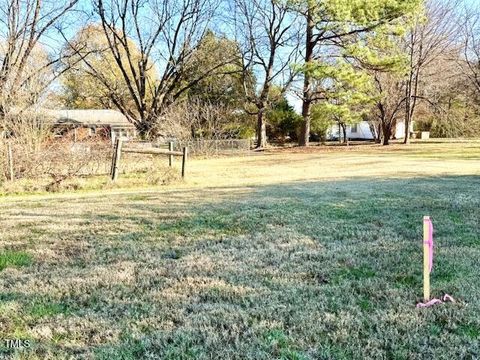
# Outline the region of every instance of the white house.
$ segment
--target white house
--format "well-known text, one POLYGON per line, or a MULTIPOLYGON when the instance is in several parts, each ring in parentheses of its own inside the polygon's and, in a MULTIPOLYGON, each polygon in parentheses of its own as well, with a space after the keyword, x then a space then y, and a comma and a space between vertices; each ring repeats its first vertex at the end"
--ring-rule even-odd
MULTIPOLYGON (((369 123, 368 121, 361 121, 360 123, 353 125, 348 125, 346 130, 346 134, 349 139, 356 140, 354 139, 363 140, 372 140, 375 138, 369 123)), ((334 140, 339 138, 339 133, 343 138, 343 133, 340 126, 337 123, 331 126, 327 132, 327 140, 334 140)), ((398 121, 395 129, 393 133, 397 139, 404 138, 405 130, 405 125, 403 121, 398 121)), ((413 131, 413 125, 412 123, 410 131, 413 131)))

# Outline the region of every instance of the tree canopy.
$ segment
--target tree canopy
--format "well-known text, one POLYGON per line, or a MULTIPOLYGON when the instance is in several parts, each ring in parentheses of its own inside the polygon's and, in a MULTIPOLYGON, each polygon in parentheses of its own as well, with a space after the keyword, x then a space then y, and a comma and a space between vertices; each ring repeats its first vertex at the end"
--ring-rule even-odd
MULTIPOLYGON (((70 108, 117 108, 133 123, 143 137, 155 137, 169 125, 176 106, 185 107, 189 101, 195 109, 218 107, 223 121, 212 121, 225 129, 230 120, 234 129, 240 126, 256 133, 256 145, 261 148, 267 146, 267 139, 298 138, 299 145, 308 145, 311 133, 322 133, 332 122, 346 127, 367 119, 377 139, 387 144, 392 137, 404 136, 406 144, 411 135, 411 125, 434 131, 441 136, 477 133, 480 101, 478 82, 480 30, 478 12, 475 8, 458 0, 448 3, 438 0, 206 0, 178 1, 94 0, 88 3, 73 1, 58 6, 52 1, 25 0, 24 7, 14 0, 4 0, 0 5, 4 19, 0 20, 0 118, 8 107, 38 106, 55 98, 62 106, 70 108), (394 128, 398 122, 405 122, 405 134, 396 134, 394 128), (302 121, 292 114, 301 107, 302 121), (452 83, 463 90, 456 93, 452 83)), ((196 129, 190 134, 223 133, 196 129)))

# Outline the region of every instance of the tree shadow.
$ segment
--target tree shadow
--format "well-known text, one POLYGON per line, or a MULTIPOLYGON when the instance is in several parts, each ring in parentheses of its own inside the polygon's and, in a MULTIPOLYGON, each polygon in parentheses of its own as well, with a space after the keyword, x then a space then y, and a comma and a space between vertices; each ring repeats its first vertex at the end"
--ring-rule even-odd
MULTIPOLYGON (((114 334, 131 334, 77 345, 76 350, 88 356, 94 348, 118 355, 127 344, 140 341, 140 353, 165 357, 170 353, 195 348, 199 357, 221 357, 230 354, 253 354, 263 350, 269 356, 276 355, 265 349, 265 334, 281 328, 295 348, 307 353, 326 346, 341 348, 368 357, 367 344, 386 357, 390 345, 382 340, 386 333, 393 340, 400 341, 400 334, 413 334, 402 341, 401 348, 410 355, 421 345, 420 334, 430 331, 429 323, 448 317, 450 332, 480 315, 478 300, 480 293, 476 280, 480 274, 477 264, 480 247, 480 176, 444 176, 437 177, 389 179, 353 178, 334 181, 302 181, 262 186, 151 192, 139 195, 106 193, 101 199, 79 196, 71 203, 59 202, 28 210, 32 227, 37 216, 44 222, 56 224, 58 228, 35 238, 27 248, 35 257, 34 265, 19 272, 10 271, 0 281, 0 290, 15 289, 15 296, 4 301, 27 303, 50 293, 54 302, 75 307, 75 312, 63 316, 49 315, 35 321, 35 326, 58 326, 66 329, 66 340, 54 343, 46 339, 41 340, 42 346, 54 352, 73 352, 67 339, 80 337, 86 331, 99 331, 108 323, 114 334), (450 292, 460 299, 453 318, 448 307, 431 313, 414 312, 414 305, 421 295, 422 221, 424 214, 432 217, 435 229, 436 255, 432 283, 434 293, 450 292), (91 320, 84 328, 70 327, 68 318, 84 316, 91 320), (74 251, 58 251, 71 245, 74 251)), ((1 222, 14 221, 17 211, 14 203, 1 222)))

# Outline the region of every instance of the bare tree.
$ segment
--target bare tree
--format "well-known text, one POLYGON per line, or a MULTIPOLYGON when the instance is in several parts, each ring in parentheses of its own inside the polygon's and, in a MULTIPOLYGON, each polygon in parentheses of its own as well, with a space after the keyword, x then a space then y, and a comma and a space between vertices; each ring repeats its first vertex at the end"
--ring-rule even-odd
POLYGON ((265 113, 271 104, 271 90, 274 85, 282 96, 288 89, 295 75, 295 71, 291 65, 298 60, 299 50, 299 30, 296 26, 298 18, 296 14, 291 13, 286 2, 274 0, 235 0, 235 16, 236 31, 242 52, 243 76, 244 90, 248 102, 254 105, 257 121, 256 130, 257 148, 263 148, 267 145, 265 113), (258 89, 251 85, 252 75, 259 81, 258 89))
MULTIPOLYGON (((32 81, 38 78, 39 74, 46 69, 51 70, 61 68, 62 56, 58 54, 48 54, 48 56, 40 56, 40 52, 46 53, 45 39, 51 39, 51 33, 68 12, 75 8, 78 0, 59 1, 49 0, 0 0, 0 101, 0 115, 5 116, 5 108, 17 97, 20 90, 28 87, 32 81)), ((49 85, 61 71, 60 71, 45 82, 42 91, 49 85)))
POLYGON ((479 97, 480 95, 480 9, 470 8, 465 8, 465 20, 463 26, 462 36, 463 46, 463 55, 459 61, 461 68, 463 69, 466 76, 475 88, 479 97))
POLYGON ((403 78, 394 73, 378 71, 374 72, 374 78, 378 94, 373 111, 374 116, 376 120, 377 136, 383 145, 388 145, 391 138, 394 133, 397 122, 401 119, 404 110, 403 106, 404 102, 403 89, 403 78))
POLYGON ((183 141, 194 140, 221 140, 234 138, 238 137, 239 130, 244 120, 241 114, 236 113, 235 108, 226 104, 213 103, 196 99, 185 99, 174 104, 167 109, 164 115, 164 120, 160 125, 159 132, 183 141))
MULTIPOLYGON (((220 62, 213 62, 194 78, 186 78, 184 74, 211 22, 216 8, 215 0, 152 0, 148 1, 130 0, 94 0, 94 10, 100 21, 110 51, 114 59, 112 66, 117 67, 121 74, 121 80, 125 83, 128 90, 127 98, 118 95, 110 82, 104 78, 102 71, 89 62, 89 58, 84 55, 83 60, 93 74, 108 90, 113 104, 133 122, 144 136, 151 135, 166 108, 183 95, 194 85, 206 77, 224 70, 224 66, 233 60, 227 57, 220 62)), ((74 51, 74 44, 70 44, 74 51)))
POLYGON ((424 99, 427 100, 421 93, 421 84, 429 81, 428 76, 434 76, 430 66, 441 57, 445 58, 455 56, 456 52, 455 43, 455 39, 459 29, 459 24, 456 11, 460 2, 456 0, 447 3, 437 0, 429 0, 426 4, 426 8, 425 15, 421 14, 416 17, 414 25, 406 35, 404 43, 405 50, 408 55, 408 70, 407 77, 405 81, 405 111, 404 115, 405 127, 404 143, 409 143, 410 137, 410 126, 413 120, 415 110, 418 100, 424 99), (426 72, 427 67, 430 71, 426 72))

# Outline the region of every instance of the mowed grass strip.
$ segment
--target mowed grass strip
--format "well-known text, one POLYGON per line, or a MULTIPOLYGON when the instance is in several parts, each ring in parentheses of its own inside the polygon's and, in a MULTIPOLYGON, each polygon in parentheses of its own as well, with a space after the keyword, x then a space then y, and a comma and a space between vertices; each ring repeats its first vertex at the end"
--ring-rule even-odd
MULTIPOLYGON (((479 358, 480 293, 478 260, 480 256, 480 181, 478 160, 465 160, 469 167, 439 176, 436 170, 429 175, 388 178, 383 175, 397 159, 407 168, 417 171, 418 162, 388 154, 378 168, 379 175, 340 178, 327 167, 323 169, 326 179, 264 183, 246 187, 198 188, 175 191, 74 197, 66 203, 61 196, 45 199, 25 198, 1 208, 0 229, 15 229, 1 233, 5 246, 18 246, 35 255, 35 267, 4 271, 0 280, 0 338, 22 337, 32 339, 32 347, 16 353, 27 358, 178 359, 373 359, 479 358), (429 309, 415 309, 422 293, 422 262, 421 243, 423 214, 432 216, 435 228, 436 257, 432 279, 432 290, 435 297, 450 293, 458 302, 429 309), (38 232, 14 225, 27 222, 38 232)), ((294 170, 285 165, 284 171, 298 178, 309 171, 316 155, 286 155, 289 160, 296 160, 294 170)), ((424 169, 437 169, 448 164, 448 160, 429 160, 423 160, 424 169)), ((266 162, 265 168, 252 160, 252 167, 258 166, 259 176, 270 167, 270 155, 258 156, 258 162, 266 162)), ((346 156, 343 151, 334 159, 339 162, 346 156)), ((363 172, 351 161, 352 171, 363 172)), ((365 160, 372 161, 371 154, 365 154, 365 160)))

